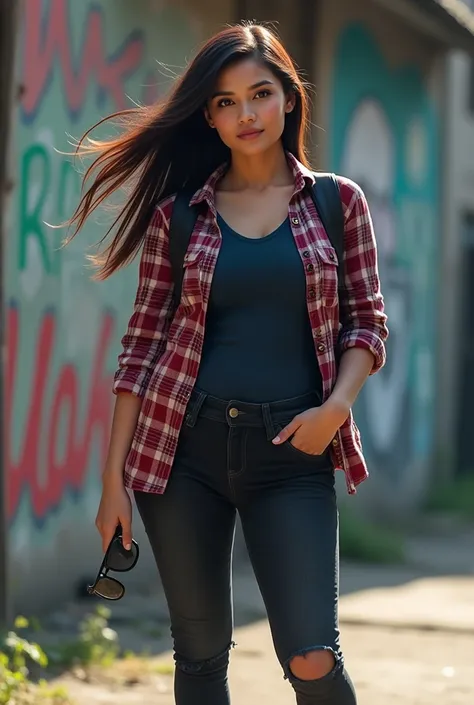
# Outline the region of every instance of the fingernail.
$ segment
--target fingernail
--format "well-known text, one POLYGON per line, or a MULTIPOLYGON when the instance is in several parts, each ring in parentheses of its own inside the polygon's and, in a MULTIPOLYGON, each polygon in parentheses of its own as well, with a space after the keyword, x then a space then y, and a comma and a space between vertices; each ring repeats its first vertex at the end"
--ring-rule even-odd
POLYGON ((279 436, 278 436, 274 438, 272 442, 275 444, 280 442, 280 440, 281 440, 279 436))
POLYGON ((131 543, 126 543, 125 545, 125 549, 129 551, 130 549, 131 551, 131 543))

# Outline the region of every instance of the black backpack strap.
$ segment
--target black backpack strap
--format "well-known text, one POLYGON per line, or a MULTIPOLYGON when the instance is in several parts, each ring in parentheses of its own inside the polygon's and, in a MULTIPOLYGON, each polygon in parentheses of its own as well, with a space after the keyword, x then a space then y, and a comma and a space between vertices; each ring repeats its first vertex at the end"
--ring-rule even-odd
POLYGON ((339 290, 343 289, 344 281, 344 269, 343 265, 344 249, 344 217, 339 187, 335 174, 331 173, 320 173, 316 172, 314 175, 316 180, 311 190, 311 195, 317 211, 332 245, 337 254, 338 262, 338 282, 339 290))
POLYGON ((184 189, 177 193, 173 206, 169 227, 169 257, 171 265, 174 286, 173 295, 173 310, 175 312, 180 302, 183 276, 183 264, 199 211, 199 206, 189 206, 193 193, 184 189))

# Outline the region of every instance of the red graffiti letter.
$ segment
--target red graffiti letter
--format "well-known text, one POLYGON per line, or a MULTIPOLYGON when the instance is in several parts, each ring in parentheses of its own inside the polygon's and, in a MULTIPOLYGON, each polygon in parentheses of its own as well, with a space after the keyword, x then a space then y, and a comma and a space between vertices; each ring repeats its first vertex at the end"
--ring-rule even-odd
POLYGON ((56 337, 56 323, 52 313, 46 314, 41 322, 37 347, 32 351, 36 361, 30 393, 26 395, 27 420, 21 443, 19 460, 15 463, 11 449, 11 440, 13 429, 15 390, 19 352, 19 317, 17 309, 13 307, 8 311, 8 350, 6 388, 6 427, 5 431, 8 486, 8 511, 11 519, 18 506, 22 492, 27 488, 30 492, 30 499, 34 515, 42 518, 54 507, 60 503, 67 488, 78 491, 82 487, 89 467, 92 444, 100 430, 100 454, 97 472, 102 470, 106 458, 112 406, 111 377, 106 370, 106 360, 113 332, 113 318, 106 314, 96 340, 96 350, 92 366, 85 412, 83 434, 79 428, 79 400, 80 391, 76 370, 70 363, 61 367, 55 388, 50 417, 46 416, 45 401, 47 389, 51 387, 50 371, 52 355, 56 337), (47 443, 44 456, 40 441, 46 436, 47 443), (59 444, 62 448, 61 458, 58 460, 59 444))
POLYGON ((95 80, 100 90, 106 92, 113 101, 118 110, 128 107, 125 98, 124 81, 142 62, 143 46, 142 40, 136 34, 130 35, 117 52, 108 60, 105 55, 105 38, 103 13, 96 8, 90 8, 88 12, 78 66, 74 68, 71 48, 73 44, 66 0, 51 0, 47 17, 42 17, 44 4, 39 0, 31 0, 25 4, 25 35, 23 40, 24 54, 24 75, 23 79, 26 89, 23 96, 22 105, 27 116, 31 116, 39 107, 57 56, 63 79, 65 94, 70 112, 76 113, 82 106, 90 81, 95 80))

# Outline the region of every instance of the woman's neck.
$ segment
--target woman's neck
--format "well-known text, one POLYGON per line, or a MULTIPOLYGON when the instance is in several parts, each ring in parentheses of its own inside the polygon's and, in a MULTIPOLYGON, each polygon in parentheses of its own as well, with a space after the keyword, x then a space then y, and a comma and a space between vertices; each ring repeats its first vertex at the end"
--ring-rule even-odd
POLYGON ((269 186, 287 186, 291 184, 293 179, 291 170, 288 164, 282 145, 277 145, 277 147, 262 154, 249 157, 241 154, 232 154, 231 163, 221 185, 222 190, 231 191, 242 191, 247 189, 251 190, 262 191, 269 186))

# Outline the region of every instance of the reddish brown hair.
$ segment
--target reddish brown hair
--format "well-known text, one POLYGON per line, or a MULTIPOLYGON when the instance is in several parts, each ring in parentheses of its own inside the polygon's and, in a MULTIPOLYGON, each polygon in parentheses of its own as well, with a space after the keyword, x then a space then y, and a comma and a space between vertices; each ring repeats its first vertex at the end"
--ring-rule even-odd
POLYGON ((226 28, 206 42, 163 102, 150 106, 138 107, 111 115, 90 128, 80 140, 75 155, 82 157, 94 156, 94 160, 84 175, 81 199, 68 224, 74 227, 66 242, 77 234, 93 211, 119 189, 127 186, 128 196, 111 226, 97 245, 106 245, 97 255, 90 257, 97 270, 96 278, 104 279, 134 259, 142 245, 156 202, 185 186, 196 188, 202 185, 215 168, 230 159, 230 151, 205 121, 204 110, 222 69, 237 61, 253 57, 266 64, 282 84, 285 92, 295 94, 296 102, 294 110, 287 115, 282 139, 284 148, 292 153, 304 164, 308 165, 305 146, 309 121, 309 102, 306 88, 290 56, 276 35, 265 26, 243 23, 226 28), (118 137, 103 142, 92 139, 91 132, 109 119, 118 122, 122 130, 118 137), (114 230, 110 243, 105 241, 114 230))

